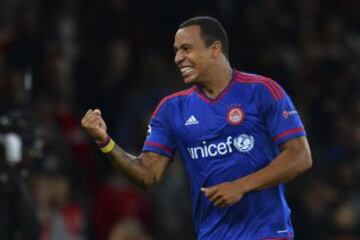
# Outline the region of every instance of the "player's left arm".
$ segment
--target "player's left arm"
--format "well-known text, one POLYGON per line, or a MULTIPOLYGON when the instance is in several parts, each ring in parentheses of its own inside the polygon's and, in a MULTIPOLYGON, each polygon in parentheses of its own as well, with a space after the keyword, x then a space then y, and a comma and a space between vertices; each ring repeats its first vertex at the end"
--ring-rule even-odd
POLYGON ((268 165, 264 168, 240 179, 234 182, 243 188, 245 192, 260 190, 287 182, 309 169, 312 165, 312 159, 309 145, 306 136, 295 138, 289 140, 285 142, 280 145, 281 153, 268 165))
POLYGON ((281 87, 274 82, 267 82, 276 90, 274 95, 272 91, 264 87, 258 88, 257 96, 259 96, 259 110, 263 115, 266 122, 266 126, 275 144, 279 146, 281 153, 265 167, 247 176, 231 182, 227 182, 207 188, 202 188, 202 190, 211 202, 216 206, 222 207, 234 204, 241 199, 244 194, 250 191, 255 191, 285 183, 299 175, 308 169, 312 166, 312 160, 309 146, 303 126, 295 108, 290 98, 281 87), (290 111, 292 115, 284 115, 290 111))
POLYGON ((285 142, 280 145, 281 153, 267 166, 251 174, 232 182, 227 182, 210 187, 201 189, 209 200, 217 207, 225 207, 234 204, 242 198, 245 193, 262 189, 278 185, 289 181, 304 172, 312 166, 312 159, 309 145, 306 136, 291 139, 285 142))

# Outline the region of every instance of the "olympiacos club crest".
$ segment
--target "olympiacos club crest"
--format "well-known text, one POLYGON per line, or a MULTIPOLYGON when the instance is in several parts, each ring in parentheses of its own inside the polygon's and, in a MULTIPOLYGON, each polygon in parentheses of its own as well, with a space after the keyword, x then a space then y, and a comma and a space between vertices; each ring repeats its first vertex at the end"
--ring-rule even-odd
POLYGON ((242 123, 244 119, 244 114, 243 110, 239 107, 231 107, 227 114, 227 121, 232 125, 238 125, 242 123))

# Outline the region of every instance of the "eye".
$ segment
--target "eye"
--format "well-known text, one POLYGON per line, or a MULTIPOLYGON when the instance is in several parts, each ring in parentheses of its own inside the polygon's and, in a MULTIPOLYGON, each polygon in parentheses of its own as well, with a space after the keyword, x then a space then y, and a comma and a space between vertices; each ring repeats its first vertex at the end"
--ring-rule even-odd
POLYGON ((184 51, 187 52, 188 52, 192 49, 191 46, 187 45, 184 45, 183 48, 184 51))

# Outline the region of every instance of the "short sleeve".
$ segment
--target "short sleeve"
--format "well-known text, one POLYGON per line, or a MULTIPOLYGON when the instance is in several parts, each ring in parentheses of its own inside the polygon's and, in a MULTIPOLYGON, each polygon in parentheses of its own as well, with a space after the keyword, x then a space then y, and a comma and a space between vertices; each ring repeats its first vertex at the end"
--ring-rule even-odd
POLYGON ((261 97, 260 100, 260 107, 263 114, 267 130, 271 137, 274 142, 278 145, 290 139, 298 137, 305 136, 306 134, 304 127, 298 112, 295 107, 292 101, 285 91, 276 83, 272 80, 271 85, 272 89, 267 88, 266 86, 262 86, 260 92, 261 97))
POLYGON ((169 106, 168 102, 160 102, 158 106, 154 112, 149 123, 147 136, 142 150, 144 152, 148 151, 157 153, 168 157, 173 159, 176 148, 175 141, 171 132, 171 129, 168 117, 170 112, 169 106))

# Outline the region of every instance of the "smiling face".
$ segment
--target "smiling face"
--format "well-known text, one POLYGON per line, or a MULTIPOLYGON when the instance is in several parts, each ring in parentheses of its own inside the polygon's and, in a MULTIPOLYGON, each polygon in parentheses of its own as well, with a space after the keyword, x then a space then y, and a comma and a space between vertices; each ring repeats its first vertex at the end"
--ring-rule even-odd
POLYGON ((175 36, 174 48, 175 50, 175 63, 179 68, 184 79, 185 83, 198 83, 207 73, 214 57, 215 57, 213 45, 206 47, 204 40, 201 37, 201 32, 200 27, 196 25, 185 27, 178 30, 175 36))

